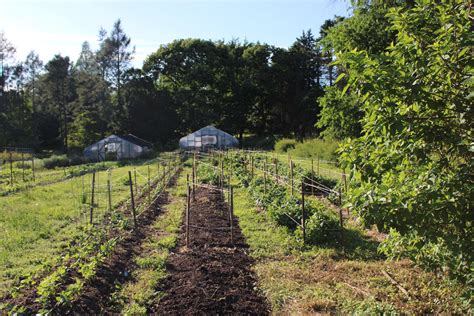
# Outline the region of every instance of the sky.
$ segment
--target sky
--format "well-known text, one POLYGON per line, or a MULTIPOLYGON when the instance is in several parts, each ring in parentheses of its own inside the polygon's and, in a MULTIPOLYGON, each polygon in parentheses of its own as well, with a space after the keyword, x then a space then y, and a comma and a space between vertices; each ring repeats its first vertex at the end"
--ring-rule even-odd
POLYGON ((98 32, 101 27, 110 32, 115 21, 120 18, 125 32, 131 37, 131 41, 136 50, 133 63, 134 67, 140 67, 147 56, 158 49, 160 45, 168 43, 175 39, 190 38, 198 38, 216 40, 226 40, 237 39, 252 42, 262 42, 281 47, 289 47, 304 30, 310 29, 318 36, 320 24, 336 15, 345 16, 349 15, 349 0, 343 0, 158 0, 0 0, 0 31, 4 31, 6 37, 17 49, 16 60, 23 60, 31 50, 35 50, 45 62, 58 53, 76 60, 80 52, 82 43, 88 40, 94 50, 98 47, 98 32))

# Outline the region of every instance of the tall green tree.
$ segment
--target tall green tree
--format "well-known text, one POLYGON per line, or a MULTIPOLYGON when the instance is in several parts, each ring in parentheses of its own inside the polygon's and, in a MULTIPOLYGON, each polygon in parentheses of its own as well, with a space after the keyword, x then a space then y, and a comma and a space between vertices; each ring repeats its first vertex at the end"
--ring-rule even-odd
POLYGON ((374 224, 384 231, 392 230, 392 236, 382 249, 389 255, 407 255, 420 264, 433 269, 444 269, 473 287, 473 256, 474 186, 472 182, 474 166, 473 151, 474 114, 472 104, 473 93, 472 18, 470 14, 470 4, 462 0, 440 3, 424 0, 419 0, 413 8, 393 8, 388 11, 387 18, 396 37, 383 54, 374 54, 369 51, 350 51, 338 56, 338 65, 348 71, 348 87, 356 94, 363 112, 361 137, 349 142, 344 146, 341 159, 344 166, 351 169, 352 178, 349 199, 350 206, 370 225, 374 224))
POLYGON ((68 147, 69 132, 72 110, 72 102, 75 98, 75 90, 74 79, 72 75, 72 66, 69 57, 63 57, 60 55, 56 55, 45 66, 46 71, 44 81, 44 98, 52 105, 46 110, 51 110, 57 116, 60 123, 60 132, 62 144, 65 151, 67 151, 68 147))
POLYGON ((114 24, 110 33, 107 37, 102 29, 99 36, 100 40, 100 48, 97 54, 99 62, 103 71, 104 76, 111 85, 115 92, 114 101, 115 110, 112 113, 114 114, 111 120, 111 128, 115 131, 120 131, 123 127, 122 125, 126 116, 124 113, 125 109, 123 105, 122 92, 123 81, 126 70, 130 68, 130 64, 136 48, 131 47, 131 38, 127 36, 122 27, 121 21, 119 18, 114 24))

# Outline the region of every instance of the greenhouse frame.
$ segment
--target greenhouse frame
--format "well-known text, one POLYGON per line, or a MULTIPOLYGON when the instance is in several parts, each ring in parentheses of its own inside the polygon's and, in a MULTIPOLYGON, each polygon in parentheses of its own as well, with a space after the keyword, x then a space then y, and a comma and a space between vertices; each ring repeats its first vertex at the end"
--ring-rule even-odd
POLYGON ((152 150, 153 144, 131 134, 126 135, 111 135, 89 146, 84 149, 84 155, 87 160, 93 161, 116 160, 131 159, 138 158, 152 150))
POLYGON ((238 140, 233 136, 223 131, 212 126, 206 126, 180 139, 179 144, 180 148, 184 150, 192 150, 205 151, 209 149, 226 149, 230 148, 237 147, 239 144, 238 140))

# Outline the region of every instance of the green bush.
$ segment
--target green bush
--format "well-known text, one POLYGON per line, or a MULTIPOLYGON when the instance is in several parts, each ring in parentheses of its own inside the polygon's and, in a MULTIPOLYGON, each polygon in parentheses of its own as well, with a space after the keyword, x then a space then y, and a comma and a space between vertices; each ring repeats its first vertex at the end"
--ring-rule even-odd
POLYGON ((66 155, 54 155, 50 157, 42 160, 42 161, 44 168, 49 169, 51 169, 59 167, 65 167, 75 165, 79 165, 85 163, 85 161, 83 157, 77 156, 73 156, 69 157, 66 155))
POLYGON ((296 157, 311 158, 315 158, 320 157, 320 159, 333 161, 337 159, 336 151, 339 145, 336 141, 328 140, 316 139, 312 139, 306 140, 301 143, 296 143, 293 149, 289 149, 288 151, 291 155, 296 157))
POLYGON ((321 209, 317 209, 308 219, 306 222, 306 238, 309 243, 325 243, 334 240, 339 229, 339 224, 337 220, 334 216, 330 216, 325 210, 321 209))
POLYGON ((285 139, 287 138, 279 140, 277 143, 276 143, 274 148, 276 152, 281 153, 286 153, 288 150, 293 149, 294 149, 297 143, 297 141, 293 139, 285 139))

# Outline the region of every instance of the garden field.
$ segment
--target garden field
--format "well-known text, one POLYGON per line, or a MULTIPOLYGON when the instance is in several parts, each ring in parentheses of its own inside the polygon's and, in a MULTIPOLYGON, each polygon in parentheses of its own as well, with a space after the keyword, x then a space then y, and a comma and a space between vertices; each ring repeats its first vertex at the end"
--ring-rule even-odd
POLYGON ((10 233, 2 237, 3 298, 0 307, 10 312, 48 312, 53 314, 112 313, 127 314, 252 313, 256 314, 289 313, 465 313, 472 311, 465 294, 469 291, 461 285, 417 267, 408 259, 388 260, 378 249, 385 236, 374 228, 364 228, 356 217, 343 207, 346 184, 345 174, 330 162, 324 161, 328 174, 321 173, 323 162, 311 164, 311 160, 298 159, 266 152, 229 151, 222 152, 174 154, 95 173, 95 201, 90 200, 93 174, 88 174, 50 185, 34 188, 2 197, 6 212, 2 224, 10 233), (113 202, 109 204, 106 192, 107 180, 112 182, 113 202), (89 224, 91 204, 94 210, 93 225, 89 224), (132 177, 132 192, 136 194, 132 203, 129 178, 132 177), (82 179, 91 187, 82 189, 82 179), (148 183, 148 169, 153 175, 148 183), (14 205, 22 205, 22 211, 17 210, 14 205))

